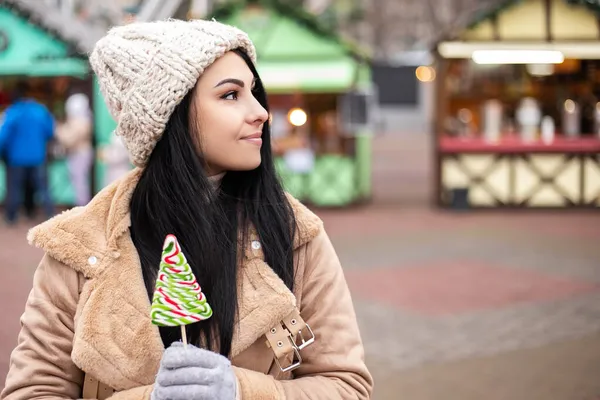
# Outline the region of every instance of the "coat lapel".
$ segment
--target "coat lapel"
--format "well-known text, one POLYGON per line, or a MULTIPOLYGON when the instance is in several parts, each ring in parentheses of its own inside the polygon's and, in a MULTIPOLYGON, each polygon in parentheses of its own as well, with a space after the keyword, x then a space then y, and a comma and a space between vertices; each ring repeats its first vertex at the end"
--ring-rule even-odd
POLYGON ((238 272, 238 291, 239 295, 238 310, 239 319, 235 326, 231 357, 234 358, 249 347, 279 321, 280 321, 292 311, 296 305, 296 298, 262 258, 257 256, 256 258, 247 259, 238 272))
POLYGON ((84 371, 117 390, 152 384, 156 375, 164 348, 158 329, 150 320, 150 306, 135 248, 129 236, 124 236, 120 241, 122 245, 119 257, 106 260, 109 265, 105 266, 103 275, 86 283, 89 287, 86 300, 82 306, 81 312, 76 322, 76 330, 72 356, 73 361, 84 371))

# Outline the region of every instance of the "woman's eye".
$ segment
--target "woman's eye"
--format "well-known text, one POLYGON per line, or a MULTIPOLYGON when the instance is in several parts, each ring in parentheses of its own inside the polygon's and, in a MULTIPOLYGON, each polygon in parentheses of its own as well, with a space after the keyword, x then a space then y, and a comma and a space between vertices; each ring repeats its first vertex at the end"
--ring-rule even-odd
POLYGON ((237 100, 238 96, 238 92, 237 91, 233 91, 228 93, 223 96, 222 95, 222 99, 227 100, 237 100))

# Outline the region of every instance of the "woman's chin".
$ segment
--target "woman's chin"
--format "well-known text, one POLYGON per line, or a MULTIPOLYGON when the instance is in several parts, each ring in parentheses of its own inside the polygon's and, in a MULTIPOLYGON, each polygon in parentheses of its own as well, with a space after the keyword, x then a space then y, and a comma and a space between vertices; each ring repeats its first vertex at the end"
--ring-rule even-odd
POLYGON ((262 161, 260 155, 257 157, 250 158, 246 160, 241 160, 234 164, 236 165, 232 165, 226 170, 235 171, 248 171, 253 170, 259 167, 260 166, 262 161))

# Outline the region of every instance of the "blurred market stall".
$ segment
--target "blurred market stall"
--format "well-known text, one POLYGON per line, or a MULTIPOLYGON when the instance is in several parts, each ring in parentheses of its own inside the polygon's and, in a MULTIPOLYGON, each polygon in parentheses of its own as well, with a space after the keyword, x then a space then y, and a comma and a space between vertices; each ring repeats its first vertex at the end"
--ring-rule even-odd
POLYGON ((510 0, 502 2, 498 8, 477 18, 468 29, 438 43, 436 64, 437 98, 435 121, 436 183, 435 203, 440 207, 470 208, 522 207, 527 208, 600 208, 600 92, 600 8, 591 2, 572 0, 510 0))

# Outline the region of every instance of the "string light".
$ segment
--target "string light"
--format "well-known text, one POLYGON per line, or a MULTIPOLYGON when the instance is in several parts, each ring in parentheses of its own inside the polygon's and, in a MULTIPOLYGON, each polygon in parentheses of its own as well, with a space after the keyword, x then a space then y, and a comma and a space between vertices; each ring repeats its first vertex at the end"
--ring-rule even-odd
POLYGON ((299 108, 295 108, 290 110, 288 114, 288 119, 291 124, 297 127, 303 126, 307 121, 307 115, 305 111, 299 108))

